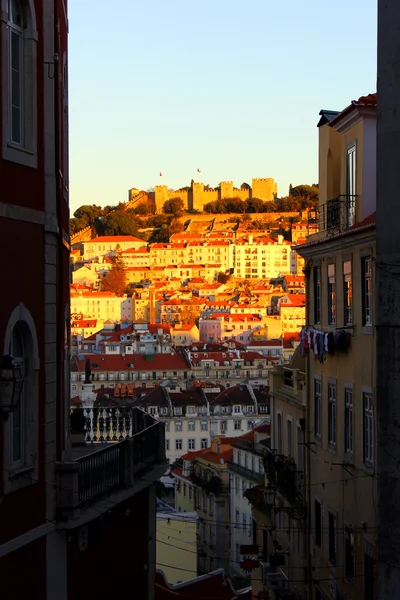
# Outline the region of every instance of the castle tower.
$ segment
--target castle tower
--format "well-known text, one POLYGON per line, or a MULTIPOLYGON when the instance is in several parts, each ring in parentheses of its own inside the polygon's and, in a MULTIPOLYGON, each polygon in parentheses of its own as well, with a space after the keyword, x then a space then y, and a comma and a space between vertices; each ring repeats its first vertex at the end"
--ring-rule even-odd
POLYGON ((163 211, 164 205, 165 203, 168 199, 168 187, 165 185, 158 185, 156 186, 155 187, 155 201, 156 213, 159 213, 163 211))
POLYGON ((189 208, 195 210, 202 211, 204 203, 203 197, 204 193, 204 183, 198 182, 192 182, 191 198, 189 195, 189 208))
POLYGON ((223 199, 228 198, 232 198, 233 196, 233 181, 221 181, 220 184, 220 194, 221 194, 220 198, 223 199))
POLYGON ((256 178, 252 178, 252 198, 257 198, 264 201, 274 201, 277 194, 277 184, 273 178, 266 178, 262 179, 256 178))

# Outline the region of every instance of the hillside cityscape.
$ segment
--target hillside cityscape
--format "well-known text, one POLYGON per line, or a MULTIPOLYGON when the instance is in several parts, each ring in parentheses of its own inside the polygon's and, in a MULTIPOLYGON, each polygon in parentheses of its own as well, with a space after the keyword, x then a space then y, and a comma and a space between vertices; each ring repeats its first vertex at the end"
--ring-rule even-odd
POLYGON ((340 34, 330 11, 295 3, 269 5, 257 0, 250 6, 224 2, 182 3, 122 3, 116 13, 100 0, 96 16, 83 4, 59 0, 2 0, 0 14, 1 80, 0 109, 0 235, 4 294, 0 322, 0 551, 1 599, 8 600, 123 600, 398 600, 400 596, 400 403, 400 314, 397 310, 400 259, 397 226, 400 96, 399 2, 378 0, 377 73, 371 63, 375 48, 367 3, 338 1, 334 11, 342 16, 340 34), (344 39, 359 50, 344 59, 344 39), (239 45, 239 32, 252 33, 239 45))

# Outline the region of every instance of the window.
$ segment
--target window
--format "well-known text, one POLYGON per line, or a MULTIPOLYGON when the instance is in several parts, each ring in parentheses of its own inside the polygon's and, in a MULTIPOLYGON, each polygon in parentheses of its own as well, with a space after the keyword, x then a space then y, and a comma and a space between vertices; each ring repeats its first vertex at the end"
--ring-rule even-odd
POLYGON ((239 451, 237 453, 237 464, 240 465, 242 464, 242 453, 243 452, 239 451))
POLYGON ((188 424, 188 431, 195 431, 195 421, 189 421, 188 424))
POLYGON ((281 413, 277 413, 277 438, 276 440, 278 453, 281 454, 283 453, 282 440, 282 417, 281 413))
POLYGON ((315 378, 314 383, 314 433, 315 437, 321 438, 321 410, 322 406, 321 399, 321 380, 315 378))
POLYGON ((373 461, 373 414, 372 395, 367 393, 363 393, 363 459, 366 464, 372 465, 373 461))
POLYGON ((31 315, 24 305, 20 304, 12 313, 6 328, 4 348, 8 350, 4 353, 12 355, 25 380, 17 407, 4 424, 4 447, 3 461, 5 472, 3 477, 5 494, 32 484, 32 481, 38 478, 37 464, 38 404, 37 374, 39 361, 39 354, 35 326, 31 315), (31 469, 30 477, 19 476, 20 470, 27 468, 31 469))
POLYGON ((243 531, 246 532, 247 526, 247 518, 245 513, 242 514, 243 531))
POLYGON ((208 439, 206 438, 202 438, 201 441, 201 449, 204 449, 208 447, 208 439))
POLYGON ((322 540, 322 508, 321 503, 317 500, 316 499, 314 505, 315 527, 315 545, 321 548, 322 540))
POLYGON ((336 444, 336 436, 337 432, 336 421, 336 385, 330 384, 328 386, 328 443, 333 446, 337 445, 336 444))
POLYGON ((362 266, 362 326, 372 326, 372 280, 371 261, 371 257, 366 257, 362 259, 361 268, 362 266))
POLYGON ((175 424, 175 431, 177 432, 181 432, 182 430, 182 423, 181 421, 177 421, 175 424))
POLYGON ((222 433, 226 433, 227 429, 227 422, 225 421, 221 421, 220 426, 221 435, 222 433))
POLYGON ((287 419, 287 449, 288 455, 289 457, 293 457, 293 438, 292 421, 289 419, 287 419))
POLYGON ((353 529, 346 526, 344 531, 345 551, 345 578, 351 580, 354 578, 354 536, 353 529))
POLYGON ((196 408, 192 406, 188 406, 187 409, 187 414, 190 415, 195 415, 196 413, 196 408))
POLYGON ((234 423, 234 429, 237 430, 241 430, 241 420, 236 420, 234 423))
POLYGON ((37 166, 36 130, 37 126, 36 92, 37 70, 37 58, 36 53, 37 39, 36 24, 33 3, 16 0, 9 0, 6 10, 6 19, 1 22, 1 36, 5 41, 1 73, 2 81, 0 87, 9 92, 3 107, 3 122, 9 125, 3 132, 3 158, 34 168, 37 166))
POLYGON ((169 439, 166 439, 165 442, 165 450, 168 451, 169 451, 170 447, 169 439))
POLYGON ((153 416, 157 414, 157 407, 149 407, 149 414, 153 416))
POLYGON ((350 260, 343 263, 343 306, 344 310, 343 321, 345 326, 353 324, 352 313, 352 264, 350 260))
POLYGON ((184 481, 183 486, 183 496, 186 498, 187 485, 184 481))
POLYGON ((335 264, 332 263, 328 265, 328 325, 335 325, 336 321, 336 293, 335 270, 335 264))
POLYGON ((332 512, 330 510, 329 515, 328 527, 329 549, 329 559, 330 563, 334 566, 336 565, 337 551, 337 543, 336 536, 337 534, 336 515, 332 512))
POLYGON ((203 431, 207 431, 208 429, 208 425, 207 421, 201 421, 201 428, 200 426, 202 432, 203 431))
POLYGON ((191 438, 193 439, 188 439, 188 450, 194 450, 195 448, 195 439, 191 438))
POLYGON ((235 515, 235 526, 238 526, 240 523, 240 511, 237 509, 236 508, 235 515))
POLYGON ((302 428, 298 423, 297 428, 297 468, 299 472, 303 472, 304 470, 304 439, 303 430, 302 428))
POLYGON ((354 443, 353 420, 353 391, 349 388, 345 388, 344 392, 345 400, 345 432, 344 430, 345 438, 345 447, 344 449, 347 454, 352 454, 354 450, 354 443))
POLYGON ((248 431, 252 430, 254 427, 254 422, 250 420, 247 423, 247 427, 248 431))
POLYGON ((235 480, 235 494, 238 495, 239 495, 239 479, 236 475, 235 480))
POLYGON ((346 177, 346 227, 350 227, 355 224, 355 216, 356 176, 356 147, 353 146, 347 150, 346 177))
POLYGON ((244 496, 246 489, 246 481, 244 480, 242 480, 242 495, 244 496))
POLYGON ((233 412, 237 414, 242 412, 242 407, 237 405, 236 404, 233 408, 233 412))
POLYGON ((176 439, 175 442, 175 449, 178 450, 182 450, 182 439, 176 439))
POLYGON ((314 267, 314 324, 321 324, 321 271, 320 267, 314 267))

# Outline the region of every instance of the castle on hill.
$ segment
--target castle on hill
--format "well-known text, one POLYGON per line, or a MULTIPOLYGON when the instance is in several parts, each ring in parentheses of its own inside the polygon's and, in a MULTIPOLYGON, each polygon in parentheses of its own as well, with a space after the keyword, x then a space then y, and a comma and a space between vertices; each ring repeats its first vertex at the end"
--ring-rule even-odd
POLYGON ((142 202, 153 202, 156 208, 156 212, 163 212, 164 204, 173 198, 180 198, 184 204, 185 210, 192 210, 203 211, 205 205, 211 202, 231 198, 238 198, 244 201, 253 198, 257 198, 263 201, 274 201, 277 196, 277 184, 273 178, 252 178, 252 187, 240 188, 235 188, 232 181, 222 181, 217 189, 209 189, 201 182, 192 181, 189 187, 176 190, 169 190, 166 185, 159 185, 155 186, 154 192, 144 192, 134 188, 129 191, 128 208, 132 208, 136 205, 142 202))

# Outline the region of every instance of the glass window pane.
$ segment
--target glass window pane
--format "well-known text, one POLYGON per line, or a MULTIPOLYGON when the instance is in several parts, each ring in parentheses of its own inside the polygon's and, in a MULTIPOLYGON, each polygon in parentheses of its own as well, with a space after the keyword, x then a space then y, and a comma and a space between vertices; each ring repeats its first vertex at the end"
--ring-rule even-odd
POLYGON ((12 414, 12 462, 14 463, 22 459, 22 414, 21 403, 16 410, 12 414))

